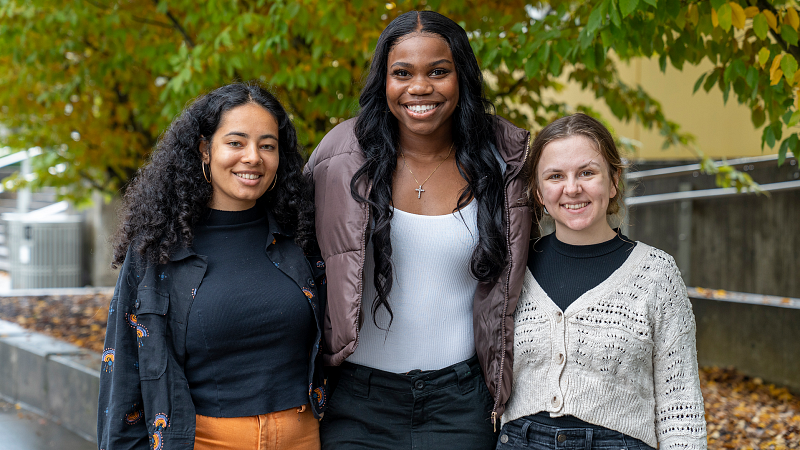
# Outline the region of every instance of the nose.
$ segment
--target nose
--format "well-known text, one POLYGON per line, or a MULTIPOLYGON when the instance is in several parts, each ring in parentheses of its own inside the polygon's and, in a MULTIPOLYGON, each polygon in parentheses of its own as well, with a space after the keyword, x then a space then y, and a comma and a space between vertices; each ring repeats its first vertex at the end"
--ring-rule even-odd
POLYGON ((415 77, 408 88, 407 92, 412 95, 425 95, 433 93, 433 85, 424 77, 415 77))
POLYGON ((243 153, 242 158, 242 162, 246 164, 256 165, 261 162, 261 158, 258 151, 256 143, 252 143, 247 145, 243 153))
POLYGON ((567 195, 572 196, 580 194, 582 191, 581 182, 576 178, 569 178, 565 184, 564 191, 567 195))

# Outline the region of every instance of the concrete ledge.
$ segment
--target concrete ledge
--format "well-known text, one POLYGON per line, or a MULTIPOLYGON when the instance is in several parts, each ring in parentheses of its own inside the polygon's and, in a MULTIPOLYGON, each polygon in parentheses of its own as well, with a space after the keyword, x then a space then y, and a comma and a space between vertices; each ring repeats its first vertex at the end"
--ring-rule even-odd
POLYGON ((692 298, 693 308, 697 324, 697 344, 698 362, 700 366, 734 366, 740 371, 752 377, 759 377, 768 382, 787 387, 794 393, 800 393, 800 320, 800 309, 792 309, 779 307, 692 298))
POLYGON ((0 396, 11 402, 20 403, 25 407, 45 416, 89 440, 96 441, 97 404, 99 389, 99 369, 101 365, 100 355, 44 335, 26 330, 15 324, 0 320, 0 396))

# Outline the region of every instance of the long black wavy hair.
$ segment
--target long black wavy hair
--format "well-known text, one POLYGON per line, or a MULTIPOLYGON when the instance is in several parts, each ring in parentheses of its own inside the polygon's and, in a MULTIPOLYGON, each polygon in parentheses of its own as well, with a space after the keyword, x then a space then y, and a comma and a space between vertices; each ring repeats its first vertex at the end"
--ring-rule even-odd
POLYGON ((209 205, 213 189, 202 173, 199 146, 203 136, 210 140, 218 128, 224 114, 234 108, 246 104, 260 105, 274 117, 279 127, 279 162, 276 186, 256 201, 258 206, 272 212, 278 223, 287 229, 295 231, 295 242, 308 253, 316 252, 313 204, 310 183, 301 173, 303 160, 299 152, 296 131, 285 109, 275 97, 256 82, 225 85, 197 98, 171 124, 161 137, 149 161, 140 169, 126 189, 121 212, 121 222, 114 240, 114 268, 123 262, 129 247, 141 256, 147 265, 165 264, 177 249, 192 246, 194 226, 210 212, 209 205))
POLYGON ((498 277, 506 265, 508 253, 506 247, 502 204, 504 192, 502 173, 493 148, 495 134, 494 107, 485 97, 482 74, 464 29, 447 17, 432 11, 410 11, 399 16, 386 27, 379 37, 366 81, 359 100, 360 110, 355 127, 355 134, 366 159, 351 180, 351 194, 355 200, 368 204, 374 221, 371 235, 375 260, 374 283, 377 293, 371 308, 373 320, 377 327, 376 313, 382 305, 390 315, 390 326, 394 315, 387 299, 393 284, 391 231, 392 179, 396 168, 399 143, 398 120, 388 111, 386 89, 388 55, 400 38, 415 32, 435 35, 447 41, 453 56, 459 87, 459 103, 453 114, 453 137, 458 170, 468 184, 459 197, 457 209, 463 208, 474 198, 478 205, 477 222, 479 235, 477 245, 473 252, 470 265, 471 274, 479 281, 491 281, 498 277), (367 199, 357 192, 356 183, 364 175, 373 182, 367 199))

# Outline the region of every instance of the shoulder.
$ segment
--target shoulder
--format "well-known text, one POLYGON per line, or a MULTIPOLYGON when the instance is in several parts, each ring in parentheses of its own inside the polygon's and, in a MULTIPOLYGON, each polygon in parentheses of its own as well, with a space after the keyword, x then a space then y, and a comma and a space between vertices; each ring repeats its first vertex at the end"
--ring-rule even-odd
POLYGON ((674 282, 676 277, 680 279, 681 275, 680 271, 674 259, 671 255, 664 251, 639 241, 638 240, 635 248, 643 254, 640 265, 647 270, 656 281, 665 282, 663 281, 674 282))
POLYGON ((495 144, 502 157, 506 163, 515 164, 519 164, 523 163, 528 146, 530 143, 530 134, 527 130, 517 127, 508 120, 499 116, 493 116, 495 127, 495 144))
POLYGON ((357 141, 354 130, 357 118, 352 118, 336 126, 325 135, 311 155, 308 163, 312 168, 324 161, 338 155, 357 155, 361 157, 362 153, 357 141))

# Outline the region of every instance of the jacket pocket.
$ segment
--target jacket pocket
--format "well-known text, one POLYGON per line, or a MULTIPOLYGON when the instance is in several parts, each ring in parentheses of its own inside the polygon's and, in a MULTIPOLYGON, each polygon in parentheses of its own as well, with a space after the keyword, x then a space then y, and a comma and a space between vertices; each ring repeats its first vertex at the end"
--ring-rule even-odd
POLYGON ((166 315, 169 307, 169 295, 150 288, 138 290, 138 295, 134 305, 134 313, 129 315, 128 322, 136 331, 139 351, 139 374, 141 380, 152 380, 160 378, 166 372, 167 360, 167 346, 166 337, 167 319, 166 315))

